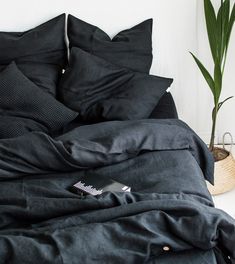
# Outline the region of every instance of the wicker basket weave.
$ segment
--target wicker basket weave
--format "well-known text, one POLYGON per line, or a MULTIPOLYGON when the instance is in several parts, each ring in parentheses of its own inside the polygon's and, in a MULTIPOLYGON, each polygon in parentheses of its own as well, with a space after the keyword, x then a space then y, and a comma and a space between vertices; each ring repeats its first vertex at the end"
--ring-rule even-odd
MULTIPOLYGON (((216 195, 224 193, 229 191, 235 188, 235 161, 231 153, 231 148, 228 156, 224 159, 220 161, 215 162, 214 181, 214 186, 207 182, 207 186, 209 191, 212 195, 216 195)), ((230 133, 225 133, 224 138, 226 134, 227 135, 230 135, 232 141, 231 145, 232 147, 233 143, 232 137, 230 133)), ((224 146, 224 142, 223 144, 223 148, 224 146)))

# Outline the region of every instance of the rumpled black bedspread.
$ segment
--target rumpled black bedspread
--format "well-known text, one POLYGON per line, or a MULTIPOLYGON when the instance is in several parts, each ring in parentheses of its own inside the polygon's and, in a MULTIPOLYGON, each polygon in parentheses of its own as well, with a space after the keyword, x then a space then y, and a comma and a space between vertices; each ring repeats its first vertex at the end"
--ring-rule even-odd
MULTIPOLYGON (((235 263, 235 222, 230 216, 214 207, 203 178, 213 181, 213 160, 206 146, 190 128, 180 120, 143 120, 141 121, 108 122, 76 128, 54 139, 43 133, 33 132, 17 138, 0 140, 0 264, 4 263, 67 263, 173 263, 167 255, 185 253, 194 250, 200 252, 211 252, 220 249, 226 257, 227 263, 235 263), (105 193, 96 197, 89 196, 82 198, 71 192, 69 187, 85 175, 88 177, 93 174, 112 178, 132 186, 132 193, 105 193), (164 247, 168 247, 170 251, 164 251, 164 247)), ((203 257, 200 263, 221 263, 211 255, 207 260, 203 257)), ((199 263, 192 260, 184 263, 199 263)))
POLYGON ((158 121, 151 119, 150 120, 134 121, 116 121, 100 123, 93 125, 82 126, 74 129, 54 139, 42 132, 32 132, 16 138, 10 139, 0 140, 0 179, 5 178, 14 177, 27 174, 51 172, 72 171, 79 169, 88 169, 117 163, 136 156, 144 151, 176 150, 187 149, 192 153, 204 173, 206 179, 213 183, 213 168, 212 157, 209 153, 206 146, 196 134, 186 125, 182 121, 176 120, 166 120, 158 121))

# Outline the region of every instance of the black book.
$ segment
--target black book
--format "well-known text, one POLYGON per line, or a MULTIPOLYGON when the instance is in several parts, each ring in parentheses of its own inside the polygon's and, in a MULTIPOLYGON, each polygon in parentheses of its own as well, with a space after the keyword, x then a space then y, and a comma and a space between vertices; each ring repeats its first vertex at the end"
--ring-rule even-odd
POLYGON ((93 175, 91 176, 83 176, 80 180, 80 181, 73 185, 72 189, 77 193, 81 195, 99 195, 105 192, 130 192, 131 188, 130 187, 118 182, 111 179, 108 179, 99 175, 93 175))

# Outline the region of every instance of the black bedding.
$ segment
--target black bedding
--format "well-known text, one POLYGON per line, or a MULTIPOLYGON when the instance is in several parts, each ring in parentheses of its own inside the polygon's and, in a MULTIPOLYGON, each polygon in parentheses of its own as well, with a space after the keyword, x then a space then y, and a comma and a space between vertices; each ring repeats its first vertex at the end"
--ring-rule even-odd
POLYGON ((151 67, 152 61, 152 26, 153 22, 152 19, 148 19, 133 27, 120 32, 111 39, 110 36, 101 29, 69 14, 68 16, 67 31, 69 42, 69 48, 77 47, 83 50, 106 60, 119 66, 128 68, 138 72, 148 73, 151 67))
POLYGON ((175 103, 173 98, 170 92, 166 92, 162 97, 152 112, 150 116, 150 118, 161 119, 173 119, 178 118, 178 115, 175 103))
POLYGON ((55 97, 56 95, 56 89, 59 79, 61 78, 62 70, 67 62, 66 46, 65 39, 65 14, 62 14, 32 29, 22 32, 4 32, 0 31, 0 71, 13 61, 15 61, 21 71, 42 90, 45 91, 55 97))
POLYGON ((64 38, 65 15, 63 14, 27 32, 15 33, 0 32, 2 52, 0 52, 0 264, 71 264, 86 263, 117 264, 121 263, 194 264, 212 264, 235 263, 235 220, 222 211, 214 208, 214 204, 205 184, 205 180, 213 183, 213 158, 207 147, 197 135, 183 122, 177 119, 177 111, 171 94, 165 93, 172 79, 148 75, 152 59, 152 19, 147 20, 129 29, 120 32, 112 39, 99 28, 69 15, 67 29, 70 49, 75 50, 82 49, 74 64, 69 57, 69 64, 60 80, 67 56, 64 38), (112 179, 131 187, 131 192, 106 192, 96 196, 80 196, 71 187, 82 178, 91 177, 112 179), (65 101, 61 94, 67 94, 72 87, 76 92, 65 101), (84 118, 82 109, 86 110, 99 118, 84 118))
POLYGON ((0 242, 1 254, 0 263, 152 263, 220 263, 217 258, 222 256, 221 249, 227 260, 234 263, 235 222, 231 217, 215 208, 206 187, 204 179, 213 180, 213 160, 205 145, 196 134, 180 120, 150 120, 136 121, 116 121, 78 127, 53 139, 42 132, 32 132, 16 138, 0 140, 0 205, 0 242), (132 187, 132 193, 105 193, 96 197, 91 196, 81 197, 71 191, 70 187, 82 176, 94 175, 103 176, 117 180, 132 187))
POLYGON ((75 47, 71 49, 69 65, 64 74, 59 87, 60 95, 60 100, 68 107, 79 113, 81 118, 85 121, 91 121, 98 122, 110 120, 137 120, 149 117, 155 107, 167 89, 171 86, 173 79, 169 78, 151 75, 145 73, 135 72, 124 67, 120 67, 92 54, 75 47))

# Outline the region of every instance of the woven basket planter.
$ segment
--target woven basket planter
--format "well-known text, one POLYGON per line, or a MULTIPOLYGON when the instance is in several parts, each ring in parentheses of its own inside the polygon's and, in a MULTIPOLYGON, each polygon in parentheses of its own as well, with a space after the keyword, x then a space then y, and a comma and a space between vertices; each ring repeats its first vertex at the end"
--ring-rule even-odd
MULTIPOLYGON (((207 182, 207 186, 209 191, 212 195, 216 195, 224 193, 230 191, 235 188, 235 161, 231 153, 231 149, 230 149, 229 154, 225 159, 218 161, 215 162, 214 181, 214 186, 207 182)), ((227 135, 230 135, 232 143, 231 142, 231 147, 232 149, 232 144, 233 142, 232 137, 230 133, 225 133, 224 138, 226 134, 227 135)), ((223 146, 224 148, 224 143, 223 146)))
POLYGON ((209 191, 212 195, 216 195, 224 193, 229 191, 235 188, 235 161, 231 153, 230 153, 228 157, 223 160, 215 162, 215 168, 214 177, 215 181, 214 182, 214 186, 207 182, 207 186, 209 191))

